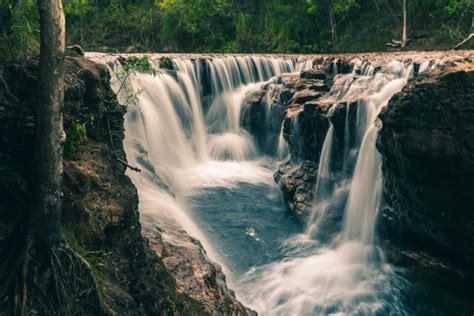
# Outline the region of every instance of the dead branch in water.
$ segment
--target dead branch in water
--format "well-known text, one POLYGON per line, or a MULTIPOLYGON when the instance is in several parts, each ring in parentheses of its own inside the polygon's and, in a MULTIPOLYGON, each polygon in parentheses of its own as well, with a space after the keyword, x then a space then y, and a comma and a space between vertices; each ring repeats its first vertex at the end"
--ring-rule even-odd
POLYGON ((140 169, 136 167, 130 166, 128 163, 117 157, 116 156, 117 161, 126 167, 133 171, 137 172, 141 172, 141 169, 140 169))

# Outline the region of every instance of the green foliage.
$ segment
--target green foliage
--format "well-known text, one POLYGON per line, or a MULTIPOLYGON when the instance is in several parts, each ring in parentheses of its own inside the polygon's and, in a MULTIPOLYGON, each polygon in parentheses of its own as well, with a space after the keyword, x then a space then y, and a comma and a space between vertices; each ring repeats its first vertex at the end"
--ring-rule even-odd
POLYGON ((171 59, 167 57, 161 57, 159 61, 159 68, 173 70, 173 67, 174 69, 173 63, 171 59))
POLYGON ((338 0, 334 1, 334 10, 335 14, 344 15, 344 14, 348 14, 350 11, 355 9, 359 7, 359 5, 356 0, 338 0))
POLYGON ((161 3, 160 7, 162 10, 162 37, 171 45, 171 49, 190 51, 196 49, 201 52, 210 52, 218 50, 234 37, 234 32, 233 17, 230 10, 231 9, 230 2, 225 0, 166 0, 161 3))
POLYGON ((78 158, 79 145, 84 143, 87 138, 87 130, 86 125, 94 125, 95 118, 92 113, 85 114, 87 118, 84 122, 80 122, 76 120, 71 123, 65 126, 66 136, 66 141, 64 145, 64 155, 66 159, 74 160, 78 158))
POLYGON ((94 253, 90 252, 77 241, 76 236, 74 230, 69 228, 63 227, 62 231, 65 238, 72 250, 86 260, 89 264, 96 283, 99 291, 103 291, 104 281, 104 276, 102 272, 98 267, 99 259, 94 253))
POLYGON ((6 62, 14 60, 23 59, 39 53, 39 35, 38 16, 34 0, 25 0, 21 1, 21 7, 17 0, 0 0, 0 62, 6 62))
MULTIPOLYGON (((127 58, 127 59, 123 65, 123 68, 126 73, 133 72, 133 71, 141 73, 146 73, 154 75, 156 75, 156 71, 153 67, 153 66, 148 57, 149 56, 145 56, 141 57, 133 57, 127 58)), ((160 62, 161 64, 161 59, 160 62)))
POLYGON ((325 0, 306 0, 307 5, 308 9, 307 8, 308 13, 315 13, 321 10, 326 10, 330 8, 333 10, 334 14, 339 15, 343 15, 347 14, 351 11, 359 7, 357 0, 333 0, 329 2, 325 0))
MULTIPOLYGON (((333 12, 336 25, 338 51, 369 51, 385 49, 384 43, 401 36, 401 1, 373 0, 261 0, 257 1, 243 0, 63 0, 67 26, 67 44, 80 44, 87 51, 130 52, 257 53, 263 52, 282 53, 312 53, 333 51, 329 13, 333 12)), ((448 48, 470 33, 474 2, 470 0, 409 0, 409 34, 428 34, 424 39, 411 43, 409 49, 425 49, 448 48)), ((0 62, 32 56, 38 52, 38 21, 36 0, 1 0, 0 5, 0 62)), ((143 60, 131 63, 130 68, 139 71, 153 73, 153 68, 143 60)), ((163 69, 171 65, 160 64, 163 69)))
POLYGON ((461 14, 467 10, 470 9, 472 10, 473 6, 473 4, 472 0, 450 0, 448 4, 445 8, 449 15, 454 16, 461 14))
POLYGON ((88 0, 66 0, 64 1, 63 2, 63 6, 64 12, 68 17, 83 16, 89 13, 94 11, 94 7, 92 1, 88 0))

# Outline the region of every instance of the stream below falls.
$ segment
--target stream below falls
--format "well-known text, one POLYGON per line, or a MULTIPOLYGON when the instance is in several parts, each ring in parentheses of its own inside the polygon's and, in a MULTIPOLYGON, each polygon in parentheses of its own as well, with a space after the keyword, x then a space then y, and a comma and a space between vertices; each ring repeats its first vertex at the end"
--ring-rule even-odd
MULTIPOLYGON (((189 234, 201 241, 209 257, 222 266, 229 284, 241 302, 263 315, 382 315, 443 314, 430 304, 423 287, 407 281, 402 270, 387 264, 382 250, 376 243, 375 233, 382 181, 380 158, 375 146, 378 129, 376 118, 391 96, 401 90, 413 73, 412 62, 390 61, 378 73, 368 64, 359 64, 359 74, 336 75, 334 89, 328 94, 336 100, 355 94, 360 98, 355 125, 347 128, 348 141, 343 163, 352 166, 353 172, 332 170, 333 126, 329 128, 322 151, 312 214, 304 221, 287 210, 273 176, 286 150, 281 137, 277 145, 278 156, 263 155, 252 138, 241 126, 241 113, 245 95, 260 88, 279 74, 296 72, 312 67, 312 60, 284 58, 228 56, 204 60, 175 57, 173 62, 176 72, 159 69, 156 75, 136 73, 125 74, 118 61, 111 66, 115 88, 124 104, 128 105, 125 146, 129 163, 142 169, 141 173, 128 172, 139 192, 141 221, 153 220, 163 229, 162 239, 171 243, 181 242, 166 226, 182 228, 189 234), (344 213, 339 232, 327 237, 319 238, 326 230, 324 218, 334 212, 344 213), (203 68, 209 82, 203 83, 203 68), (328 179, 327 174, 338 174, 328 179)), ((433 65, 431 61, 421 65, 424 70, 433 65)))

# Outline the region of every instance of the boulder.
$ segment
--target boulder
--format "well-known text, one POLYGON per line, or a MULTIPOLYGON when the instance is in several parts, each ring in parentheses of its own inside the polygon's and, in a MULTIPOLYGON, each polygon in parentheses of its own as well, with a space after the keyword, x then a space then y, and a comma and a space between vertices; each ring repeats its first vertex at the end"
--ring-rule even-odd
POLYGON ((383 125, 379 135, 377 146, 383 157, 384 187, 386 206, 383 215, 385 233, 389 239, 413 248, 424 249, 430 253, 454 261, 461 266, 468 267, 474 259, 474 114, 474 69, 472 63, 437 72, 426 74, 407 85, 403 91, 393 97, 389 104, 380 115, 383 125))
POLYGON ((329 120, 327 116, 327 107, 317 103, 305 103, 293 116, 286 119, 284 123, 284 136, 289 145, 290 151, 297 159, 309 160, 319 162, 322 148, 327 131, 329 127, 329 120))
POLYGON ((318 163, 313 161, 306 160, 295 163, 288 157, 279 167, 277 172, 275 173, 274 178, 280 188, 287 207, 298 215, 309 215, 313 201, 314 187, 316 182, 318 163))

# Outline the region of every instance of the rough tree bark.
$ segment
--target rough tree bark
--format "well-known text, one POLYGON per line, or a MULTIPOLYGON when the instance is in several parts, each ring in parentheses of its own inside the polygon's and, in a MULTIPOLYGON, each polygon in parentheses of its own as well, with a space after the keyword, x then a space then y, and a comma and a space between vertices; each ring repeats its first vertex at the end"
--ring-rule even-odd
POLYGON ((403 25, 402 36, 402 40, 401 47, 404 48, 406 47, 407 41, 407 0, 403 0, 403 25))
POLYGON ((65 39, 65 20, 61 0, 38 0, 38 5, 40 20, 40 37, 41 47, 39 67, 39 97, 36 111, 34 160, 35 164, 34 202, 34 208, 32 212, 32 226, 35 244, 48 247, 59 244, 62 236, 60 228, 61 210, 62 151, 61 138, 63 129, 62 108, 64 100, 64 73, 65 39))
POLYGON ((328 2, 329 16, 331 28, 332 44, 334 49, 338 48, 337 47, 337 23, 334 14, 334 0, 329 0, 328 2))

